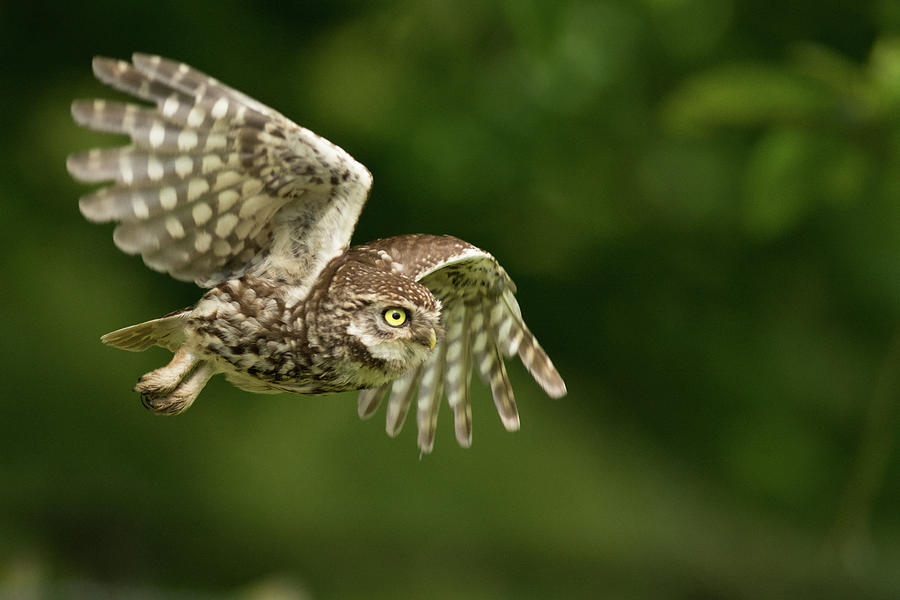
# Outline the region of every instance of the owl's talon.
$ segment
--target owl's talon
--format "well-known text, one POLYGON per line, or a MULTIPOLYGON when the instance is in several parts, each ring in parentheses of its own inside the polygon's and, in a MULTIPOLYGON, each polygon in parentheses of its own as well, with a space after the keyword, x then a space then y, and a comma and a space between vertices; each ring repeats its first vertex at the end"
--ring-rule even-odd
POLYGON ((179 414, 190 406, 214 371, 207 363, 198 360, 196 356, 184 346, 177 351, 168 365, 142 375, 133 389, 140 395, 143 406, 157 414, 179 414))
MULTIPOLYGON (((179 381, 173 389, 158 388, 153 389, 147 384, 140 390, 137 385, 135 390, 139 393, 143 406, 149 410, 158 414, 172 415, 181 413, 189 408, 214 372, 213 368, 207 362, 199 362, 196 367, 190 370, 189 374, 179 381)), ((145 375, 142 379, 156 372, 155 371, 145 375)))
POLYGON ((140 394, 141 404, 147 409, 157 414, 164 415, 172 415, 182 413, 187 407, 182 399, 175 398, 173 394, 161 397, 156 397, 140 394))

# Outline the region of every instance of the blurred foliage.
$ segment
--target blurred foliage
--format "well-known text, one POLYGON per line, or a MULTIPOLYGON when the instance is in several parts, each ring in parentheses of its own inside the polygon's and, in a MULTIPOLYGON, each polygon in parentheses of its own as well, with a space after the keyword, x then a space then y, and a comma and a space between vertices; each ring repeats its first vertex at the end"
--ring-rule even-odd
POLYGON ((863 3, 757 0, 510 0, 491 2, 180 2, 67 4, 39 0, 0 5, 5 94, 0 95, 5 157, 0 167, 5 384, 0 392, 0 598, 576 598, 900 598, 900 463, 896 448, 900 361, 900 7, 890 0, 863 3), (78 215, 76 198, 86 190, 64 172, 66 154, 112 140, 76 128, 67 113, 71 98, 113 94, 90 77, 91 55, 127 56, 136 49, 182 59, 259 99, 345 148, 375 173, 375 188, 354 240, 420 231, 454 234, 494 252, 517 282, 525 316, 568 382, 568 398, 545 399, 519 364, 510 367, 523 421, 522 432, 505 434, 482 387, 475 389, 475 446, 456 448, 448 412, 442 412, 434 455, 417 456, 413 422, 393 441, 378 422, 358 422, 353 395, 322 398, 257 397, 214 380, 187 414, 167 420, 145 412, 129 389, 138 375, 168 360, 161 350, 129 355, 99 345, 99 334, 191 304, 200 291, 150 271, 112 246, 109 227, 90 225, 78 215))

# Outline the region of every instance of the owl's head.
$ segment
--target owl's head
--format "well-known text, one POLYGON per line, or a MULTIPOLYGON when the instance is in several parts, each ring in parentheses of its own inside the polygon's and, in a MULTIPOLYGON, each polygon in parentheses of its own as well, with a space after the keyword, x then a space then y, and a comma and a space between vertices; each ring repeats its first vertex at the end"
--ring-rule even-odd
POLYGON ((441 305, 428 288, 408 278, 365 265, 355 265, 347 272, 339 272, 337 286, 332 295, 333 299, 344 298, 350 300, 343 305, 346 327, 344 331, 357 351, 365 354, 363 362, 382 375, 381 383, 394 378, 425 361, 442 333, 440 323, 441 305))

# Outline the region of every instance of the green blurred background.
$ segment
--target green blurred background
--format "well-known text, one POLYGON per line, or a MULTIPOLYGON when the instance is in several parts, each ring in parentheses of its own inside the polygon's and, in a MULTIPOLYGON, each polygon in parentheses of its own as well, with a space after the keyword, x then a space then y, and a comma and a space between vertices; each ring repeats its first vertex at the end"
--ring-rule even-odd
POLYGON ((896 446, 900 384, 900 7, 894 0, 868 2, 751 0, 632 0, 247 3, 234 0, 64 3, 42 0, 0 4, 0 35, 4 41, 0 181, 4 385, 0 394, 0 598, 697 598, 900 598, 900 460, 896 446), (66 154, 118 140, 78 129, 68 116, 71 98, 114 95, 90 76, 93 54, 127 57, 135 49, 181 59, 265 102, 348 150, 375 173, 375 187, 353 240, 416 232, 452 233, 493 252, 516 280, 525 317, 568 382, 568 398, 546 399, 517 362, 510 367, 524 425, 518 434, 504 433, 484 387, 474 389, 474 446, 457 448, 445 406, 433 455, 419 457, 412 419, 397 440, 383 432, 383 408, 372 422, 358 421, 354 395, 312 398, 250 395, 214 379, 188 414, 175 418, 153 417, 130 390, 137 376, 168 361, 165 351, 128 354, 99 345, 99 334, 193 303, 201 291, 150 270, 112 245, 110 226, 89 225, 77 212, 77 197, 87 191, 64 171, 66 154))

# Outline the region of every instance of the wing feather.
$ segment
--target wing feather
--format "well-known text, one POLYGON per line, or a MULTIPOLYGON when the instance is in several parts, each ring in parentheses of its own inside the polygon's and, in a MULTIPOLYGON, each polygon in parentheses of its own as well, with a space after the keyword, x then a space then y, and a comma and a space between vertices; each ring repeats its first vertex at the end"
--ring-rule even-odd
POLYGON ((449 405, 454 415, 455 436, 459 444, 464 447, 470 447, 472 439, 472 417, 469 390, 471 367, 471 355, 472 351, 470 341, 471 313, 465 303, 459 303, 446 309, 446 336, 444 342, 448 349, 445 357, 444 384, 449 405))
MULTIPOLYGON (((489 388, 503 426, 510 431, 518 430, 520 423, 517 407, 503 357, 518 355, 526 368, 549 396, 557 398, 566 394, 565 384, 549 358, 525 324, 515 296, 515 286, 504 270, 489 253, 450 236, 409 235, 377 241, 358 248, 361 252, 370 251, 390 262, 385 267, 425 284, 442 303, 442 322, 445 332, 432 354, 421 367, 394 381, 388 408, 388 432, 396 435, 409 406, 412 390, 418 385, 417 420, 419 431, 418 444, 424 453, 432 450, 440 397, 445 394, 453 412, 456 439, 461 446, 468 447, 472 439, 472 421, 469 388, 472 369, 489 388)), ((359 404, 372 411, 371 391, 363 391, 359 404)))
POLYGON ((374 415, 381 403, 387 391, 390 386, 386 384, 375 388, 363 390, 359 393, 358 402, 358 413, 361 419, 367 419, 374 415))
POLYGON ((443 375, 447 345, 444 340, 433 349, 432 354, 423 366, 419 378, 417 409, 418 443, 419 448, 425 453, 430 453, 433 448, 437 420, 443 389, 443 375))
POLYGON ((92 62, 95 75, 103 82, 156 106, 101 100, 77 100, 71 105, 74 121, 87 128, 130 136, 131 144, 121 148, 100 149, 74 154, 66 161, 69 172, 78 179, 89 182, 114 181, 114 185, 86 194, 80 201, 81 212, 91 221, 118 221, 114 239, 122 251, 140 255, 150 267, 208 288, 247 272, 261 277, 282 277, 300 286, 309 285, 328 261, 346 248, 371 184, 371 174, 341 149, 292 122, 278 112, 184 64, 155 56, 135 54, 132 63, 99 57, 92 62))
POLYGON ((421 370, 421 366, 411 370, 393 382, 386 413, 386 431, 390 437, 396 437, 403 427, 416 387, 421 370))
POLYGON ((494 402, 502 423, 508 431, 514 431, 519 429, 519 418, 517 408, 512 390, 498 344, 491 325, 491 308, 484 302, 480 307, 481 311, 475 314, 472 327, 476 332, 476 339, 483 338, 484 342, 476 344, 474 349, 478 372, 482 381, 490 387, 494 402))
POLYGON ((527 327, 522 318, 520 309, 513 293, 508 290, 501 295, 500 300, 507 310, 503 313, 504 319, 508 319, 509 327, 504 332, 503 325, 496 327, 497 337, 507 356, 518 355, 524 366, 548 395, 554 398, 565 396, 567 392, 565 384, 549 357, 540 345, 535 337, 527 327))

